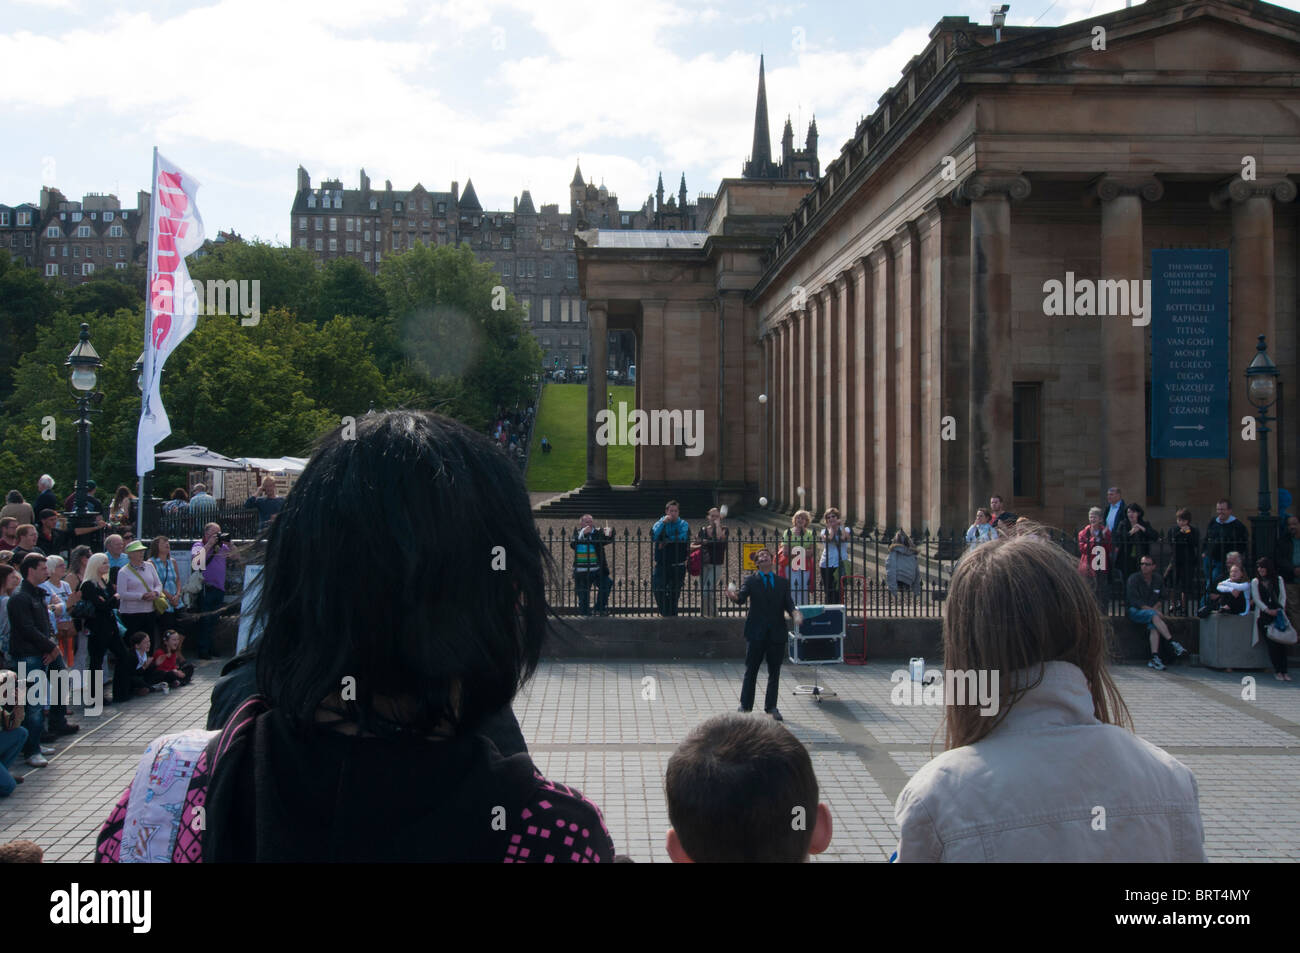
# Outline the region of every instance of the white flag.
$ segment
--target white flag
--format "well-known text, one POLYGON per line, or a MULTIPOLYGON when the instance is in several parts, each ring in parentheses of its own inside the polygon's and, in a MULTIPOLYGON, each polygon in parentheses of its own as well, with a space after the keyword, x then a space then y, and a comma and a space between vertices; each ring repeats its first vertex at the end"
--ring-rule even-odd
POLYGON ((167 357, 196 326, 199 304, 184 258, 201 246, 204 240, 203 224, 195 203, 199 183, 163 157, 154 149, 143 372, 143 397, 137 444, 137 474, 141 476, 154 468, 155 447, 172 432, 160 395, 160 376, 167 357))

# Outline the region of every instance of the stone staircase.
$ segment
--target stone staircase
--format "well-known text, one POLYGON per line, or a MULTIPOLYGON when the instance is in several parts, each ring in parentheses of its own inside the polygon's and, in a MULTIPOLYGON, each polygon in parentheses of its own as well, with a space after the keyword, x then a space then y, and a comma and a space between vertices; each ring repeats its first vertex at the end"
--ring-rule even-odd
POLYGON ((541 503, 533 508, 534 517, 541 519, 571 519, 575 521, 587 512, 597 519, 638 520, 654 520, 663 515, 666 502, 673 498, 679 502, 682 516, 693 524, 703 519, 709 508, 715 505, 715 493, 711 488, 645 489, 634 487, 619 486, 607 488, 581 487, 541 503))

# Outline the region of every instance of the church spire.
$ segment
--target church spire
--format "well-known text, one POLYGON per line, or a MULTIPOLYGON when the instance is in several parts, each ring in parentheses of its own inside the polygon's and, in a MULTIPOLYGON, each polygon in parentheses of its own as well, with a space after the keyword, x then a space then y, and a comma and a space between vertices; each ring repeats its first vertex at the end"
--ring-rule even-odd
POLYGON ((757 172, 764 172, 771 161, 770 135, 768 121, 768 110, 765 86, 765 68, 764 57, 760 54, 760 67, 751 158, 757 172))

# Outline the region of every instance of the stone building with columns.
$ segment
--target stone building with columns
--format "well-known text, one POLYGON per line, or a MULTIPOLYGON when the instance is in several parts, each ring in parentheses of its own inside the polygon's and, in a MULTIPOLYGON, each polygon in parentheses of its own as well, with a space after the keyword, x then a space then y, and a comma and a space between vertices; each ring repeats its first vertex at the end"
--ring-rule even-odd
MULTIPOLYGON (((1019 514, 1076 529, 1113 484, 1163 527, 1184 504, 1204 526, 1219 496, 1230 496, 1243 516, 1255 509, 1260 446, 1231 427, 1227 459, 1157 460, 1149 458, 1150 328, 1119 317, 1048 316, 1044 283, 1072 275, 1096 281, 1149 279, 1153 249, 1227 248, 1230 262, 1230 423, 1251 414, 1244 374, 1264 333, 1281 382, 1269 462, 1272 487, 1297 485, 1296 371, 1298 234, 1293 174, 1300 174, 1300 14, 1251 0, 1150 0, 1144 5, 1054 28, 992 29, 955 16, 938 22, 930 39, 815 182, 725 180, 704 232, 679 233, 680 245, 588 232, 579 248, 579 278, 593 318, 637 332, 640 407, 701 407, 705 412, 705 453, 685 460, 676 447, 638 447, 638 478, 650 485, 714 485, 723 499, 766 497, 777 512, 837 505, 855 525, 962 528, 993 492, 1019 514)), ((602 454, 592 441, 588 483, 603 480, 602 454)))

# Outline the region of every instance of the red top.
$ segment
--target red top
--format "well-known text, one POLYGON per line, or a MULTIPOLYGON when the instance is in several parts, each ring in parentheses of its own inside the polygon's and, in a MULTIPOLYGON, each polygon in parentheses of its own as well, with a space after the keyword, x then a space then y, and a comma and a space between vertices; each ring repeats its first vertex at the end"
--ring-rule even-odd
POLYGON ((160 671, 176 671, 179 664, 185 661, 178 651, 176 654, 168 654, 164 649, 159 649, 154 652, 155 668, 160 671))

